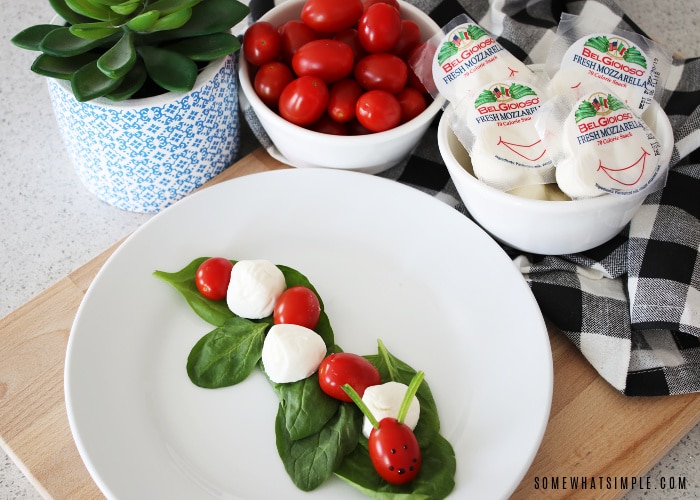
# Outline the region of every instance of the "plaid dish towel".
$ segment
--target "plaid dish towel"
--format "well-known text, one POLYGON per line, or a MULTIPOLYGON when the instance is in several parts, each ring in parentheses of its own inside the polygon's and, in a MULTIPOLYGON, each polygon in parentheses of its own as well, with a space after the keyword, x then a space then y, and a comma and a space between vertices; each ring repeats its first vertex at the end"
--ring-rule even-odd
MULTIPOLYGON (((668 115, 674 131, 675 144, 666 186, 648 197, 627 228, 612 240, 587 252, 562 256, 526 254, 504 246, 530 286, 543 313, 581 352, 602 377, 616 389, 629 397, 700 392, 700 58, 684 59, 675 57, 661 104, 668 115)), ((515 56, 527 63, 544 63, 562 11, 578 15, 584 11, 600 20, 602 32, 616 27, 645 34, 610 0, 563 1, 543 0, 507 0, 496 2, 481 0, 407 0, 429 14, 441 27, 463 11, 493 35, 515 56)), ((439 154, 436 137, 436 121, 410 158, 380 175, 426 191, 469 216, 459 197, 439 154)), ((254 134, 271 153, 276 153, 251 110, 244 105, 242 109, 254 134)), ((251 0, 253 20, 272 6, 272 0, 251 0)))

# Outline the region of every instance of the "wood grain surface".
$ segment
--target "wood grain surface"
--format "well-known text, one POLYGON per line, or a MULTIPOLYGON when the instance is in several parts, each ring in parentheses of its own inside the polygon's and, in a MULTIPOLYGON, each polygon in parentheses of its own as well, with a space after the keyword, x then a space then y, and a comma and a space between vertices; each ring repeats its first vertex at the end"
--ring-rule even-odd
MULTIPOLYGON (((650 398, 627 398, 610 387, 591 367, 572 344, 548 324, 554 364, 554 391, 550 418, 542 444, 530 469, 512 498, 620 498, 632 484, 632 479, 643 475, 700 420, 700 395, 691 395, 650 398), (579 480, 579 487, 574 489, 571 480, 579 480), (588 488, 580 488, 584 477, 588 488)), ((0 443, 44 496, 59 499, 90 499, 103 497, 80 458, 70 432, 64 400, 63 373, 67 341, 76 311, 91 281, 109 256, 117 247, 118 243, 4 318, 0 319, 0 443)), ((259 148, 230 167, 207 185, 256 172, 286 168, 259 148)))

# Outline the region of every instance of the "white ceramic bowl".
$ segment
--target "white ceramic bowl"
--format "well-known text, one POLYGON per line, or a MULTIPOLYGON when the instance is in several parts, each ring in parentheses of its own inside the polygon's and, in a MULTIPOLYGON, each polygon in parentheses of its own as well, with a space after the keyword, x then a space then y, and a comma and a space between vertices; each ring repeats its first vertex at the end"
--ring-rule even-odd
MULTIPOLYGON (((558 255, 585 251, 608 241, 621 231, 637 211, 646 197, 644 193, 636 195, 623 195, 607 194, 594 198, 571 201, 552 201, 532 199, 514 195, 498 190, 483 183, 474 176, 468 153, 449 127, 449 111, 445 111, 438 126, 438 144, 442 157, 460 196, 474 219, 497 240, 521 251, 547 255, 558 255)), ((673 147, 673 134, 668 117, 655 101, 642 116, 664 148, 664 165, 669 163, 673 147)))
MULTIPOLYGON (((400 162, 413 150, 444 103, 444 98, 437 98, 418 116, 406 123, 387 131, 359 136, 338 136, 314 132, 286 121, 264 104, 255 94, 251 81, 251 67, 241 56, 239 68, 239 76, 243 97, 248 101, 266 132, 281 155, 281 160, 295 167, 325 167, 361 171, 369 173, 378 173, 400 162)), ((300 13, 305 0, 288 0, 269 11, 259 19, 278 26, 288 20, 300 18, 300 13)), ((439 32, 440 28, 429 16, 413 6, 399 0, 403 18, 415 21, 419 25, 424 41, 439 32)))

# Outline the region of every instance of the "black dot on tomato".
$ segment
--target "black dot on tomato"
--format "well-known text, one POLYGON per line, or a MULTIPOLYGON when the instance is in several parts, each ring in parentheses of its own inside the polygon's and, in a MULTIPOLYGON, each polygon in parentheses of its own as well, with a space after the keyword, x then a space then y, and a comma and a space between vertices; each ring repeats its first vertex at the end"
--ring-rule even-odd
POLYGON ((389 470, 392 471, 394 470, 394 466, 389 466, 389 470))
POLYGON ((398 469, 398 471, 397 471, 399 475, 401 475, 405 473, 406 472, 405 469, 401 468, 402 469, 398 469))
POLYGON ((396 449, 392 448, 391 450, 390 448, 390 453, 392 454, 396 454, 396 449))
POLYGON ((404 444, 403 447, 404 450, 407 450, 408 449, 408 445, 406 444, 404 444))

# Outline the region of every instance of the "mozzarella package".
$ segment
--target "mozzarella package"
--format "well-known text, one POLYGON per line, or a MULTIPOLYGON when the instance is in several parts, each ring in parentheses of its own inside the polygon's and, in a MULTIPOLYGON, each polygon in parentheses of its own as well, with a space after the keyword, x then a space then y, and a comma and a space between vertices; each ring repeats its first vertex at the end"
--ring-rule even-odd
POLYGON ((557 36, 551 47, 546 64, 546 71, 552 79, 552 93, 561 93, 575 87, 588 78, 594 78, 612 89, 617 96, 634 112, 639 115, 655 100, 660 101, 664 83, 670 70, 672 58, 670 52, 643 36, 635 33, 619 29, 614 29, 608 32, 601 31, 597 20, 589 17, 571 15, 564 13, 561 18, 557 31, 557 36))
POLYGON ((465 14, 461 14, 442 27, 442 32, 435 35, 422 45, 421 49, 414 51, 408 62, 417 77, 434 98, 439 94, 444 96, 448 102, 459 102, 467 94, 493 81, 504 80, 516 78, 527 82, 535 76, 530 69, 501 45, 495 38, 465 14))
POLYGON ((423 50, 415 51, 409 63, 420 80, 433 96, 442 95, 452 109, 450 127, 469 153, 477 178, 495 188, 505 191, 522 186, 554 183, 553 165, 543 148, 532 121, 532 117, 542 100, 542 74, 537 74, 507 50, 489 33, 465 14, 461 14, 442 27, 442 31, 423 45, 423 50))
POLYGON ((471 156, 475 177, 498 190, 507 191, 520 187, 554 183, 555 179, 554 165, 536 128, 534 118, 546 96, 535 83, 515 80, 500 80, 486 83, 467 93, 465 98, 458 103, 450 115, 450 127, 471 156))
POLYGON ((434 98, 442 94, 450 110, 449 126, 470 155, 475 177, 491 187, 516 194, 523 190, 534 191, 537 198, 553 199, 541 193, 554 189, 558 199, 584 199, 610 193, 627 195, 654 190, 664 185, 669 144, 662 145, 641 116, 654 102, 660 100, 671 62, 669 53, 643 36, 617 29, 605 33, 595 19, 563 14, 544 68, 533 70, 518 59, 485 30, 464 13, 453 19, 411 56, 408 64, 434 98))
POLYGON ((556 168, 556 181, 561 191, 573 199, 591 198, 608 193, 630 195, 642 192, 649 193, 663 186, 668 165, 663 160, 663 147, 647 124, 610 88, 596 81, 589 81, 563 95, 554 98, 543 104, 535 121, 539 133, 556 168))

